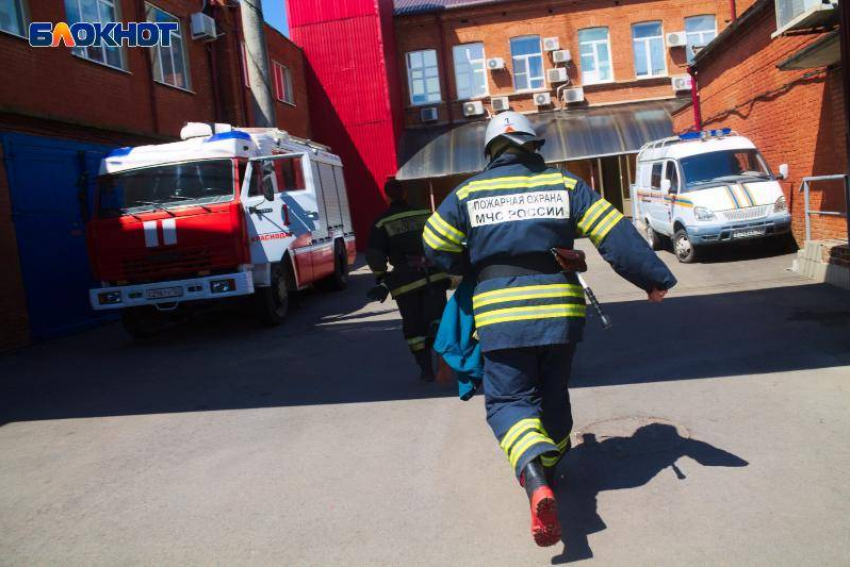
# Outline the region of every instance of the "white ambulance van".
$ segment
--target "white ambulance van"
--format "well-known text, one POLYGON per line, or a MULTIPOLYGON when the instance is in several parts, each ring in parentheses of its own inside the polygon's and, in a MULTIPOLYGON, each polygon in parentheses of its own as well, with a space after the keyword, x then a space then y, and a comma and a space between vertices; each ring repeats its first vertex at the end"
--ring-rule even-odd
POLYGON ((788 165, 779 166, 779 176, 775 176, 759 151, 750 140, 727 129, 681 135, 648 143, 639 152, 636 184, 631 187, 634 210, 633 220, 653 248, 659 250, 665 237, 671 239, 676 256, 683 264, 696 261, 700 247, 750 239, 764 239, 789 234, 791 219, 779 181, 788 177, 788 165))

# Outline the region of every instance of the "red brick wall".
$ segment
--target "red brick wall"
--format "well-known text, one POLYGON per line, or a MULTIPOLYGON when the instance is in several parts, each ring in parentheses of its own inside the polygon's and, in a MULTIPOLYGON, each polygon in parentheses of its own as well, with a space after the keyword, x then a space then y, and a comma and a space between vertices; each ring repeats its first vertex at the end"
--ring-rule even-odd
MULTIPOLYGON (((588 104, 601 104, 658 98, 674 97, 669 77, 639 80, 635 76, 630 25, 643 21, 662 20, 664 33, 684 30, 684 17, 715 13, 719 32, 724 29, 730 18, 729 0, 575 0, 546 2, 515 2, 453 11, 437 15, 431 14, 396 18, 396 31, 398 46, 398 66, 401 79, 408 126, 421 125, 418 108, 410 106, 405 57, 406 52, 423 49, 436 49, 444 70, 441 77, 443 100, 457 100, 451 47, 458 44, 483 41, 486 57, 502 57, 506 63, 506 71, 488 72, 490 96, 511 96, 511 105, 518 111, 536 111, 531 94, 514 95, 509 41, 512 37, 536 33, 543 37, 558 36, 562 49, 569 49, 574 57, 569 72, 573 85, 580 85, 578 30, 590 27, 608 26, 613 63, 614 83, 588 86, 585 92, 588 104), (445 40, 445 50, 441 36, 441 23, 445 40)), ((686 73, 684 48, 667 49, 668 75, 686 73)), ((455 119, 463 119, 461 102, 453 102, 451 108, 455 119)), ((440 108, 440 121, 448 121, 448 107, 444 104, 440 108)), ((547 54, 544 58, 546 69, 555 66, 547 54)), ((554 101, 556 84, 551 89, 554 101)), ((484 106, 490 106, 488 97, 484 106)))
MULTIPOLYGON (((291 74, 294 94, 294 105, 276 100, 276 115, 278 127, 296 136, 310 139, 311 133, 309 115, 309 103, 307 93, 305 75, 305 62, 302 50, 291 41, 276 30, 267 25, 265 31, 266 38, 270 60, 288 68, 291 74)), ((274 69, 273 64, 270 70, 274 69)))
MULTIPOLYGON (((751 139, 758 146, 773 169, 786 162, 790 167, 790 180, 782 183, 793 217, 793 232, 799 243, 805 236, 803 197, 798 190, 804 176, 839 174, 846 172, 846 121, 840 72, 835 70, 780 71, 776 65, 821 36, 816 35, 770 38, 776 28, 774 11, 769 7, 763 10, 718 51, 713 51, 707 60, 698 64, 701 105, 705 128, 730 127, 751 139)), ((813 185, 812 209, 844 210, 843 188, 837 183, 813 185)), ((813 235, 814 239, 847 237, 845 219, 813 216, 813 235)), ((693 123, 692 109, 688 106, 675 117, 674 126, 677 131, 691 130, 693 123)))

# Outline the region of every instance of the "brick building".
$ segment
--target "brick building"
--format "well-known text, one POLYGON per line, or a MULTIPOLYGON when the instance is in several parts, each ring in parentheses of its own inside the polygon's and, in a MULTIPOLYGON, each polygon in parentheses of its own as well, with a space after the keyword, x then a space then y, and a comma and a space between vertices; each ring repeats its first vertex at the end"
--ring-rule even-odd
MULTIPOLYGON (((694 65, 698 79, 700 108, 704 128, 730 127, 753 140, 774 170, 782 163, 790 164, 790 177, 783 185, 793 220, 793 234, 801 245, 806 238, 804 195, 799 191, 803 177, 842 174, 848 171, 847 154, 848 121, 842 77, 837 12, 831 4, 816 3, 816 10, 808 16, 803 12, 804 2, 793 3, 770 0, 758 0, 742 13, 740 18, 695 58, 694 65), (776 9, 793 6, 798 11, 788 15, 776 9)), ((846 211, 843 183, 838 182, 812 184, 811 209, 827 211, 846 211)), ((835 216, 813 215, 811 219, 811 236, 812 240, 847 239, 846 219, 835 216)), ((693 108, 689 105, 675 115, 675 129, 680 132, 694 127, 693 108)))
MULTIPOLYGON (((252 95, 246 86, 238 4, 220 1, 176 0, 12 0, 3 2, 0 11, 0 140, 0 253, 6 262, 0 280, 0 349, 72 331, 96 320, 86 298, 91 282, 83 230, 100 158, 116 147, 174 140, 186 121, 224 122, 247 126, 254 123, 249 102, 252 95), (174 20, 181 24, 173 48, 31 48, 26 37, 30 21, 114 21, 174 20), (217 38, 192 38, 190 15, 202 9, 216 21, 217 38)), ((305 138, 311 135, 302 51, 281 34, 267 25, 265 32, 275 89, 277 126, 305 138)))

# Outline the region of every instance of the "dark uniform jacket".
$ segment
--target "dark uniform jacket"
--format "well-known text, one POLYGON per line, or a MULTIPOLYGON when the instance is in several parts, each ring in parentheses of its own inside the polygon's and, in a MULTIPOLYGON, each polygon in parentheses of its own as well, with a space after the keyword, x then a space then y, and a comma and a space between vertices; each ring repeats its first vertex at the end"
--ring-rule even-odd
POLYGON ((444 288, 448 281, 448 274, 435 268, 427 268, 422 242, 422 235, 425 224, 431 214, 431 210, 414 208, 404 202, 393 202, 385 212, 377 218, 371 230, 366 255, 368 265, 378 279, 386 283, 393 297, 397 298, 411 292, 420 290, 431 283, 439 282, 444 288), (388 264, 394 268, 390 274, 388 264))
MULTIPOLYGON (((426 254, 437 265, 450 273, 480 274, 482 269, 492 265, 524 265, 527 258, 536 258, 536 266, 552 247, 572 249, 577 236, 585 234, 619 275, 647 292, 654 288, 669 289, 677 283, 675 277, 621 213, 583 182, 565 171, 548 167, 540 155, 533 153, 515 154, 507 153, 493 161, 484 172, 466 181, 447 197, 427 223, 423 233, 426 254)), ((473 309, 482 349, 486 352, 500 349, 561 344, 581 341, 586 313, 584 292, 575 275, 561 273, 554 267, 527 275, 481 280, 475 289, 473 309)))

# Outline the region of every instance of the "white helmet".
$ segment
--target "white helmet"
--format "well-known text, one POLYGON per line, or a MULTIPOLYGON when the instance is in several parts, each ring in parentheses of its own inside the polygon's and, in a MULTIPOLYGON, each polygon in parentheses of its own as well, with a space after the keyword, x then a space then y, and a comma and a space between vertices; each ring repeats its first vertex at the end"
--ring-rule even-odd
POLYGON ((535 144, 535 149, 540 147, 545 143, 544 139, 537 136, 537 134, 528 118, 521 114, 509 111, 498 114, 491 119, 486 131, 485 140, 485 155, 489 155, 490 145, 500 137, 512 144, 520 147, 530 143, 535 144))

